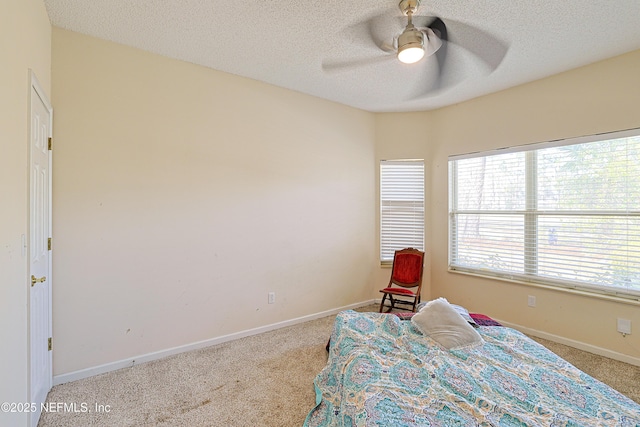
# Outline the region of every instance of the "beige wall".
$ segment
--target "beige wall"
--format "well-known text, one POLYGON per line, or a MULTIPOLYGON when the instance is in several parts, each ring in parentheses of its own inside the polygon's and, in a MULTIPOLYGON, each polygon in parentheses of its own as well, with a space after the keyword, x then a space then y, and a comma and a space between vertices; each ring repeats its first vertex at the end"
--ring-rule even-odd
POLYGON ((217 337, 371 299, 372 267, 375 263, 375 165, 374 115, 345 106, 56 28, 53 33, 53 90, 55 146, 54 153, 54 281, 54 334, 56 341, 54 376, 217 337), (276 304, 267 304, 267 292, 276 291, 276 304))
POLYGON ((572 295, 556 291, 449 273, 447 269, 447 223, 447 159, 449 155, 640 127, 640 50, 632 53, 491 95, 433 112, 432 118, 434 125, 431 171, 431 297, 444 296, 452 301, 511 323, 625 355, 640 361, 640 306, 606 301, 596 298, 572 295), (616 330, 616 317, 631 319, 635 333, 624 338, 616 330), (537 308, 528 308, 527 295, 537 296, 537 308))
MULTIPOLYGON (((0 402, 25 402, 29 401, 27 340, 28 268, 27 257, 22 254, 22 235, 28 236, 28 169, 29 89, 30 85, 29 68, 34 71, 43 89, 50 95, 51 41, 51 29, 44 5, 41 0, 4 1, 0 3, 0 144, 0 323, 0 396, 0 402)), ((0 425, 26 425, 27 413, 15 414, 0 413, 0 425)))
POLYGON ((390 266, 380 266, 379 257, 380 237, 379 228, 380 220, 379 177, 379 165, 381 160, 414 159, 425 159, 425 237, 425 273, 423 279, 422 300, 428 299, 430 292, 430 259, 429 254, 431 250, 429 237, 431 234, 428 209, 430 205, 431 185, 431 167, 430 160, 433 141, 430 135, 435 131, 431 112, 414 112, 412 113, 394 113, 376 114, 375 138, 376 142, 376 254, 376 265, 374 271, 374 293, 373 298, 380 299, 382 295, 379 290, 387 286, 390 276, 390 266))
POLYGON ((380 296, 377 291, 388 279, 389 270, 378 267, 377 167, 382 158, 426 158, 427 242, 428 262, 423 299, 441 296, 520 326, 638 358, 638 333, 623 339, 615 330, 615 317, 625 317, 640 325, 638 307, 447 272, 447 155, 640 126, 632 104, 639 99, 637 73, 640 57, 638 52, 437 111, 405 114, 371 114, 278 88, 54 28, 52 100, 55 108, 54 205, 54 282, 55 376, 326 310, 380 296), (538 308, 526 308, 527 295, 537 295, 538 308), (267 291, 277 292, 277 304, 267 305, 267 291), (233 302, 218 302, 224 293, 234 295, 233 302))

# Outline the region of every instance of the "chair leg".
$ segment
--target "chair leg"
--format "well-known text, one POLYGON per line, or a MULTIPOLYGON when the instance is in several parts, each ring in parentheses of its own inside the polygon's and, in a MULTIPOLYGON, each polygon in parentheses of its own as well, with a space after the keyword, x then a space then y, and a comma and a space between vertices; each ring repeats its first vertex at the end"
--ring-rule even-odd
POLYGON ((390 313, 395 307, 395 301, 392 295, 390 294, 384 294, 384 296, 381 302, 380 309, 380 313, 390 313), (388 297, 390 302, 390 306, 386 306, 384 304, 387 298, 388 297), (388 309, 383 311, 383 307, 384 308, 388 307, 388 309))
POLYGON ((393 295, 389 294, 385 294, 381 302, 379 312, 382 313, 389 313, 396 309, 395 305, 397 301, 405 305, 412 306, 412 312, 415 312, 417 306, 420 302, 420 297, 415 298, 412 304, 410 300, 404 300, 400 298, 394 299, 393 295), (388 297, 390 304, 389 306, 384 306, 386 301, 388 297), (385 307, 388 308, 384 311, 385 307))
POLYGON ((385 293, 381 302, 379 312, 382 313, 383 311, 384 303, 388 295, 386 294, 385 293))

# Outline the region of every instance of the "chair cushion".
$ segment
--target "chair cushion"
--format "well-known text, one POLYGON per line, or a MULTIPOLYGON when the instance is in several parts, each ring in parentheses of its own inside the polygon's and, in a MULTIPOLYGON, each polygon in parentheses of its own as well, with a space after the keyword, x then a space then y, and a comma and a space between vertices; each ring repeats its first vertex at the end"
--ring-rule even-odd
POLYGON ((439 298, 429 302, 415 315, 411 319, 412 324, 424 335, 428 336, 436 341, 443 347, 448 350, 452 350, 471 347, 483 344, 484 341, 477 331, 468 323, 464 319, 449 303, 445 298, 439 298))
POLYGON ((403 295, 415 297, 417 295, 409 289, 392 287, 387 287, 387 288, 380 290, 380 292, 385 293, 387 293, 397 295, 403 295))

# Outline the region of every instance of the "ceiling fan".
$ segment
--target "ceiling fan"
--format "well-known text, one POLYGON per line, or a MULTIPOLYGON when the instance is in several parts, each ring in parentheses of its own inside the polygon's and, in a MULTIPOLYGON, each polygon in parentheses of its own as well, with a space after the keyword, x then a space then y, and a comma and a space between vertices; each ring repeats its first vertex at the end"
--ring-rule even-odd
POLYGON ((386 15, 374 16, 349 28, 351 33, 374 42, 380 54, 371 57, 336 61, 323 61, 322 68, 325 72, 341 71, 391 60, 395 60, 407 64, 418 64, 430 61, 437 61, 438 74, 435 78, 429 92, 452 86, 458 82, 444 76, 444 72, 447 65, 447 49, 449 44, 453 43, 472 53, 488 66, 490 71, 495 70, 506 54, 508 48, 506 44, 484 31, 470 25, 448 19, 446 21, 455 33, 464 36, 464 44, 459 44, 450 38, 447 26, 441 18, 433 16, 421 16, 415 15, 420 5, 421 0, 401 0, 398 5, 403 17, 399 18, 386 15))
POLYGON ((404 63, 411 64, 420 61, 425 55, 430 56, 442 47, 442 40, 433 30, 434 27, 438 33, 446 39, 446 28, 443 22, 439 18, 435 18, 430 27, 419 29, 415 27, 412 21, 413 15, 419 6, 420 0, 401 0, 399 4, 400 11, 407 17, 407 24, 403 32, 395 39, 397 46, 397 59, 404 63))

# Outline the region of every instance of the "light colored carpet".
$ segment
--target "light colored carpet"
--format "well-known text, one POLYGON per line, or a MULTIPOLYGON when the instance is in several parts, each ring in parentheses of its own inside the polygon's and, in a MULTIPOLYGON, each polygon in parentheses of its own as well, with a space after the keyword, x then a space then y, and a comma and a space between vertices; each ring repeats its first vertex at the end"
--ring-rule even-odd
POLYGON ((530 337, 569 362, 573 365, 595 378, 620 392, 636 402, 640 404, 640 367, 615 360, 600 356, 568 346, 544 339, 536 337, 530 337))
MULTIPOLYGON (((324 318, 215 346, 174 356, 74 382, 55 386, 48 395, 47 402, 86 404, 89 412, 51 412, 42 414, 39 427, 134 426, 185 426, 276 427, 301 426, 307 414, 315 404, 313 380, 328 360, 325 345, 330 334, 335 316, 324 318), (109 412, 95 412, 95 404, 110 408, 109 412)), ((591 375, 615 388, 640 403, 640 367, 619 362, 544 340, 535 339, 591 375)), ((378 306, 365 306, 359 311, 377 311, 378 306)))

